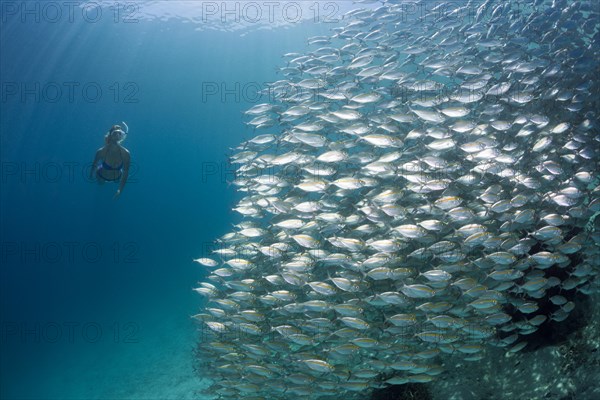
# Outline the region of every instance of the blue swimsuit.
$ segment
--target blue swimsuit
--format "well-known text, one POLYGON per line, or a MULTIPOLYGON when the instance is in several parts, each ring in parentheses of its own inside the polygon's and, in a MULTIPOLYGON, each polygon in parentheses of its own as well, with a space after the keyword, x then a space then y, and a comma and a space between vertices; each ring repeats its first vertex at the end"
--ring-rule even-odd
POLYGON ((124 165, 121 154, 121 152, 119 149, 119 154, 121 157, 121 163, 118 167, 114 167, 114 168, 109 165, 103 160, 101 164, 97 169, 97 176, 101 178, 102 180, 110 182, 114 181, 118 181, 121 179, 122 173, 122 169, 124 165), (119 173, 117 177, 113 179, 108 179, 102 175, 101 171, 103 170, 110 171, 119 171, 119 173))

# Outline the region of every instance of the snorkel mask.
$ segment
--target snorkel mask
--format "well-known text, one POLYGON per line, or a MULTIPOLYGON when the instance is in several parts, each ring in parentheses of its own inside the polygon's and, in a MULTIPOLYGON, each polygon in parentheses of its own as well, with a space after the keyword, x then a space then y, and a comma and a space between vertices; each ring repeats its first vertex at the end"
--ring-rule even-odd
POLYGON ((123 141, 126 137, 126 132, 118 125, 113 125, 110 130, 105 139, 106 143, 112 142, 119 143, 123 141))

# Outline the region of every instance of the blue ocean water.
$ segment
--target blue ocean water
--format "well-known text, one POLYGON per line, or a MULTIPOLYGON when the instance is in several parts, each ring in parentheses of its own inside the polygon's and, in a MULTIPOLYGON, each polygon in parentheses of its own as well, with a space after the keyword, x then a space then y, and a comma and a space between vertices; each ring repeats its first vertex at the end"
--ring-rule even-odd
MULTIPOLYGON (((284 65, 283 53, 306 54, 329 41, 316 39, 310 49, 306 38, 331 34, 337 17, 356 5, 351 2, 270 2, 150 1, 139 3, 102 0, 97 2, 1 1, 0 9, 0 399, 203 399, 198 391, 206 385, 198 368, 215 363, 216 356, 198 360, 194 351, 203 326, 190 319, 203 305, 202 298, 192 291, 206 276, 206 269, 191 260, 210 255, 217 239, 242 218, 230 211, 241 195, 233 190, 234 167, 226 163, 232 148, 258 133, 242 122, 242 112, 259 103, 271 103, 267 83, 286 78, 276 68, 284 65), (99 184, 88 177, 93 156, 110 126, 125 121, 131 130, 124 144, 132 153, 131 175, 122 195, 115 199, 116 184, 99 184), (271 20, 271 6, 286 7, 286 18, 271 20), (299 9, 308 14, 301 22, 294 18, 299 9)), ((503 398, 597 398, 597 374, 598 324, 594 322, 570 337, 568 343, 541 350, 529 349, 516 359, 502 355, 486 359, 500 362, 450 369, 454 378, 437 380, 437 398, 486 399, 499 389, 514 388, 516 393, 537 393, 536 397, 505 392, 503 398), (490 378, 486 385, 472 385, 477 380, 490 378)), ((569 15, 583 19, 590 9, 579 15, 560 1, 552 1, 552 11, 535 18, 528 30, 557 18, 563 25, 552 25, 552 45, 564 49, 557 53, 569 73, 589 78, 586 68, 595 66, 590 50, 562 48, 577 24, 569 15)), ((568 89, 559 96, 574 99, 568 110, 574 113, 594 82, 575 86, 576 96, 568 89)), ((539 111, 549 115, 553 133, 565 132, 564 115, 550 108, 539 111)), ((318 385, 283 387, 284 396, 307 395, 318 385)), ((577 151, 587 168, 595 169, 592 160, 598 153, 589 146, 577 151)), ((572 272, 584 277, 597 267, 597 259, 590 258, 591 265, 572 272)), ((550 150, 544 166, 552 175, 559 175, 550 150)), ((556 204, 582 196, 570 186, 556 204)), ((596 125, 566 116, 585 133, 596 125)), ((303 368, 321 373, 316 354, 303 368)), ((536 46, 523 47, 526 58, 540 56, 536 46)), ((380 7, 377 0, 357 0, 361 7, 380 7)), ((563 308, 590 309, 576 300, 563 308)), ((542 68, 527 62, 515 66, 524 70, 542 68)), ((538 336, 559 336, 552 326, 538 336)), ((597 29, 585 23, 583 29, 593 33, 597 43, 597 29)), ((236 381, 223 374, 223 389, 236 381)), ((251 384, 232 396, 257 390, 251 384)), ((231 325, 229 334, 249 333, 231 325)), ((364 382, 347 381, 348 387, 359 388, 364 382)), ((555 314, 557 320, 569 313, 562 308, 555 314)), ((548 144, 533 143, 535 153, 548 144)), ((597 199, 581 203, 598 208, 597 199)), ((512 37, 517 48, 528 43, 512 37)), ((478 46, 497 46, 492 39, 478 46)), ((377 43, 377 30, 367 36, 377 43)), ((543 121, 544 115, 533 116, 529 120, 543 121)), ((568 238, 583 229, 580 223, 568 238)), ((565 289, 578 282, 565 280, 565 289)), ((573 209, 573 219, 584 211, 573 209)), ((286 124, 274 124, 273 133, 286 124)), ((584 118, 597 118, 592 110, 584 118)), ((587 133, 576 136, 585 143, 587 133)), ((591 284, 581 291, 594 292, 591 284)), ((588 254, 599 254, 591 245, 588 254)), ((582 147, 572 142, 564 147, 582 147)), ((495 212, 504 206, 489 206, 495 212)), ((396 38, 413 37, 409 32, 396 38)), ((515 88, 516 98, 525 101, 515 88)), ((526 78, 535 84, 537 76, 526 78)))
POLYGON ((63 7, 59 18, 40 2, 3 2, 0 47, 2 94, 0 128, 2 173, 1 179, 0 358, 0 399, 190 399, 203 384, 191 368, 197 329, 190 318, 201 305, 200 297, 191 290, 206 272, 191 260, 206 253, 214 238, 227 232, 236 218, 230 210, 237 196, 228 184, 232 171, 226 164, 228 150, 253 134, 241 121, 241 112, 262 100, 255 91, 280 78, 276 73, 283 53, 305 48, 307 36, 329 33, 330 24, 300 23, 281 28, 257 29, 242 35, 237 31, 196 29, 203 24, 184 23, 175 17, 126 21, 105 8, 103 16, 95 20, 81 18, 77 6, 72 22, 63 7), (119 199, 114 199, 116 184, 100 185, 87 177, 91 162, 109 127, 124 120, 131 130, 123 145, 131 151, 132 165, 129 181, 119 199))

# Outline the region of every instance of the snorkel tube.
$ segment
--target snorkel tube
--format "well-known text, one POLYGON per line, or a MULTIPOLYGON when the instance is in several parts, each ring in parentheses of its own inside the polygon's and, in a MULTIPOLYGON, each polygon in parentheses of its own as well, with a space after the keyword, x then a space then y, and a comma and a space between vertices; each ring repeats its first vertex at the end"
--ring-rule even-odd
POLYGON ((123 121, 122 122, 123 127, 124 125, 124 129, 121 129, 119 130, 120 134, 118 141, 120 143, 126 139, 128 132, 128 128, 127 124, 123 121))

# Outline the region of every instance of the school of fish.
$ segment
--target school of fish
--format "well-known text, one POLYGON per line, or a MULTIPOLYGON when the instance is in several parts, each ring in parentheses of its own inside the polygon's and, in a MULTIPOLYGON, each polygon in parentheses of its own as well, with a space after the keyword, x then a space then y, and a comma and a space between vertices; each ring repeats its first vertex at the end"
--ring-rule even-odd
POLYGON ((374 389, 398 384, 430 382, 455 360, 477 362, 491 345, 517 353, 542 325, 563 322, 574 308, 573 295, 598 291, 600 187, 598 114, 600 110, 600 47, 599 6, 592 1, 540 0, 515 3, 490 1, 455 2, 387 1, 376 7, 358 9, 343 16, 344 27, 334 27, 332 35, 309 38, 310 52, 286 54, 281 79, 267 89, 273 100, 246 110, 245 120, 257 135, 238 146, 230 161, 237 167, 234 185, 245 195, 234 209, 244 217, 234 231, 220 238, 213 254, 194 260, 206 267, 207 277, 195 290, 206 298, 205 308, 195 317, 203 337, 196 354, 203 365, 201 374, 213 382, 204 395, 221 399, 364 399, 374 389))

